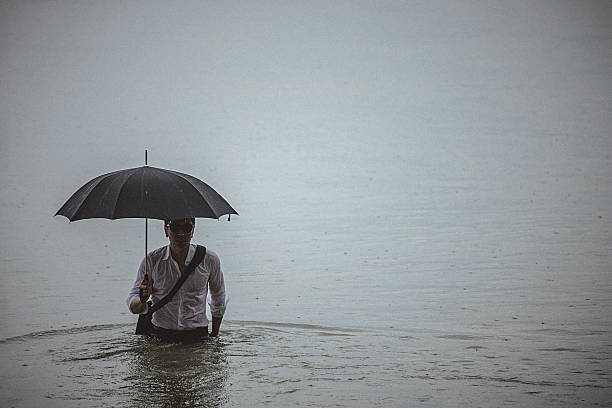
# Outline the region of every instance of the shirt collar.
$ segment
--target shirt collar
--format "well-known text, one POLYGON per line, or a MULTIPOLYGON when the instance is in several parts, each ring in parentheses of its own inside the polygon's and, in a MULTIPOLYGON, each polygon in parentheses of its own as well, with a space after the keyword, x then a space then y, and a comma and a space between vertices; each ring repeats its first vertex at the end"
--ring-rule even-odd
MULTIPOLYGON (((194 256, 195 254, 195 247, 197 247, 193 244, 190 244, 189 247, 185 262, 185 265, 188 265, 194 256)), ((169 260, 171 258, 170 245, 167 245, 163 259, 165 261, 169 260)))

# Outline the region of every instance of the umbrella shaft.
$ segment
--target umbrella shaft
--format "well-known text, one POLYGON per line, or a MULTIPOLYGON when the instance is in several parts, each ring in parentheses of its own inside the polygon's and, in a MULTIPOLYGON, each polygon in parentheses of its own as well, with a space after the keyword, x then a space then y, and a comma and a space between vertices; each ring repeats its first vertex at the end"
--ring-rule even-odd
MULTIPOLYGON (((148 279, 148 264, 147 260, 148 248, 148 218, 145 218, 145 279, 148 279)), ((148 164, 148 151, 149 150, 145 149, 145 166, 149 165, 148 164)))
POLYGON ((148 278, 148 264, 147 260, 148 248, 148 218, 145 218, 145 278, 148 278))

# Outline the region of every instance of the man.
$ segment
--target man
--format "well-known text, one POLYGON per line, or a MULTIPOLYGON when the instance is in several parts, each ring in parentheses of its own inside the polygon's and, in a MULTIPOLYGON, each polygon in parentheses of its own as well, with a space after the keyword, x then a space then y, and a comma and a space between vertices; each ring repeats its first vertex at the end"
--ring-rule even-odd
MULTIPOLYGON (((203 340, 209 337, 217 337, 226 306, 224 281, 219 258, 213 251, 207 250, 204 259, 185 281, 172 300, 153 314, 152 321, 153 326, 152 335, 166 342, 191 342, 203 340), (208 320, 206 316, 206 302, 208 289, 210 289, 211 299, 212 331, 208 333, 208 320)), ((149 280, 145 280, 145 259, 141 264, 134 284, 128 295, 127 303, 131 312, 137 314, 147 313, 149 305, 141 300, 140 289, 142 289, 143 300, 152 296, 153 304, 161 300, 173 287, 195 254, 196 245, 191 245, 195 224, 195 218, 182 219, 165 221, 165 233, 169 240, 169 245, 150 252, 146 258, 149 280)))

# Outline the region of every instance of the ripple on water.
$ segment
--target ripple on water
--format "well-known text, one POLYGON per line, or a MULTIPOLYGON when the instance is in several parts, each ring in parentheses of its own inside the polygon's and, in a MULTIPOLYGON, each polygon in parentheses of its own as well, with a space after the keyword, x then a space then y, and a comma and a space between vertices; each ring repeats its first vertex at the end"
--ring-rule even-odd
MULTIPOLYGON (((610 400, 611 383, 609 354, 597 352, 595 346, 558 346, 554 343, 563 338, 548 331, 551 337, 533 344, 518 335, 501 337, 456 333, 420 333, 418 338, 406 333, 295 324, 227 321, 218 341, 195 345, 170 345, 133 335, 134 325, 104 325, 40 332, 0 340, 2 357, 1 391, 8 406, 23 407, 37 406, 54 407, 86 406, 91 407, 125 407, 145 404, 152 407, 178 406, 247 407, 266 404, 274 406, 370 406, 383 403, 386 407, 401 406, 410 402, 445 407, 459 403, 476 406, 487 406, 490 400, 509 401, 522 406, 572 406, 571 402, 605 403, 610 400), (477 395, 470 393, 474 386, 480 388, 477 395)), ((589 335, 581 339, 596 339, 589 335)))

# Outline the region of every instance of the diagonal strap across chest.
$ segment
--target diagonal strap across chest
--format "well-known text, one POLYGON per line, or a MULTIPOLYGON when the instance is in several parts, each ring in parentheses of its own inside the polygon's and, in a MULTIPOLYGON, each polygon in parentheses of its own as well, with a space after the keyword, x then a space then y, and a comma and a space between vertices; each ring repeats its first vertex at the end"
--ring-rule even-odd
POLYGON ((194 256, 178 280, 168 294, 158 302, 151 306, 150 312, 151 314, 158 310, 169 302, 178 291, 183 284, 189 276, 203 260, 205 256, 206 252, 206 248, 197 244, 195 255, 194 256))

